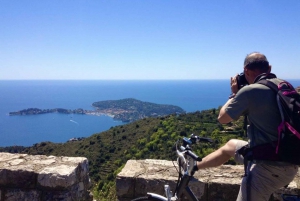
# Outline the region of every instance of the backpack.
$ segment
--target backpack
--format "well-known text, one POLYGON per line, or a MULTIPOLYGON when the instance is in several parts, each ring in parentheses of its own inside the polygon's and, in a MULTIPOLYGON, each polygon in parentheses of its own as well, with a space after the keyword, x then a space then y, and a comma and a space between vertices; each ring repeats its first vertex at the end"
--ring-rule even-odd
POLYGON ((278 138, 276 142, 267 143, 269 145, 260 146, 260 148, 253 147, 253 159, 261 158, 262 152, 260 151, 264 150, 265 160, 271 160, 288 162, 296 165, 300 165, 300 95, 289 82, 285 81, 280 82, 278 85, 270 81, 264 79, 257 82, 266 86, 273 90, 276 94, 277 103, 281 116, 282 121, 278 127, 278 138), (266 152, 266 147, 270 147, 268 149, 266 152))

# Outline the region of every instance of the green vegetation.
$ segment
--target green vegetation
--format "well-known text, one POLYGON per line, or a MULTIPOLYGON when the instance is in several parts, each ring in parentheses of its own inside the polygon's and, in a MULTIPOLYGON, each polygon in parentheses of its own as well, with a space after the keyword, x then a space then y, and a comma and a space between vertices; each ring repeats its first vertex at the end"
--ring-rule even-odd
MULTIPOLYGON (((113 192, 115 184, 115 177, 129 159, 157 159, 174 160, 176 156, 174 155, 173 148, 174 142, 178 139, 184 136, 188 136, 193 133, 200 136, 212 137, 215 141, 211 144, 204 144, 199 148, 193 149, 198 155, 202 157, 223 145, 231 138, 244 138, 243 122, 243 118, 228 125, 222 125, 217 122, 217 117, 220 109, 210 109, 205 111, 183 114, 174 114, 163 117, 150 118, 146 118, 124 125, 113 127, 107 131, 93 135, 80 141, 64 143, 58 143, 44 142, 36 144, 34 146, 21 149, 19 146, 15 150, 13 147, 0 149, 0 151, 21 152, 31 154, 38 154, 63 156, 80 156, 87 157, 89 161, 90 175, 93 185, 93 191, 95 198, 103 200, 113 200, 115 195, 113 192)), ((227 163, 234 164, 233 159, 227 163)))
POLYGON ((119 120, 126 122, 130 122, 134 121, 148 117, 157 117, 175 113, 184 113, 185 111, 181 108, 177 106, 171 105, 162 104, 158 104, 147 102, 145 102, 131 98, 126 98, 128 99, 100 101, 92 104, 92 105, 97 108, 97 111, 110 114, 114 116, 114 119, 119 120))

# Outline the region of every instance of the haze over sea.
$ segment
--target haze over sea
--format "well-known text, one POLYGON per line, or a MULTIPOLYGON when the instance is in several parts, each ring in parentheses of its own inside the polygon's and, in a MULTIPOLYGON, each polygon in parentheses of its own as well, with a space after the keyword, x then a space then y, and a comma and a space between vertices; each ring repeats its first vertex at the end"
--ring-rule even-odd
MULTIPOLYGON (((57 143, 64 142, 74 137, 88 137, 92 135, 109 129, 114 126, 125 124, 119 121, 115 121, 110 117, 106 116, 102 116, 67 114, 50 114, 19 116, 8 116, 9 112, 30 108, 49 109, 57 108, 72 109, 82 108, 89 110, 93 110, 92 103, 97 101, 108 100, 116 100, 126 98, 134 98, 143 101, 161 104, 169 104, 179 106, 187 112, 194 112, 213 108, 217 108, 226 102, 230 93, 229 80, 189 80, 183 81, 179 80, 169 81, 82 81, 73 80, 61 81, 56 80, 40 81, 25 80, 19 81, 6 81, 2 80, 0 83, 0 147, 17 145, 28 146, 44 141, 49 141, 57 143)), ((295 87, 300 85, 300 80, 289 80, 295 87)))

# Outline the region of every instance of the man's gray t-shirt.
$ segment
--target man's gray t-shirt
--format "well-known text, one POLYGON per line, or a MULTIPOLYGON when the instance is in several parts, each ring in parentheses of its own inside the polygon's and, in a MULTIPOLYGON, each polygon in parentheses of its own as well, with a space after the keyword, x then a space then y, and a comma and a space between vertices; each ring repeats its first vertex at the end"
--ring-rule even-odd
MULTIPOLYGON (((233 119, 238 119, 242 115, 247 115, 249 125, 247 129, 247 133, 250 141, 250 146, 259 145, 259 144, 268 143, 271 141, 276 141, 278 133, 277 128, 281 121, 280 113, 279 112, 275 93, 269 88, 261 84, 255 84, 255 83, 244 87, 238 91, 238 92, 226 109, 227 114, 233 119)), ((282 80, 275 78, 269 80, 277 84, 282 80)))

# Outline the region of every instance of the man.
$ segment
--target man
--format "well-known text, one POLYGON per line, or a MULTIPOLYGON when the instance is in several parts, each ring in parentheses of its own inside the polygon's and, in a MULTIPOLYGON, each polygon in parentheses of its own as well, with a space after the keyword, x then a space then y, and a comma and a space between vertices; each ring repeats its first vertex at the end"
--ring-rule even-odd
MULTIPOLYGON (((241 163, 245 162, 243 156, 238 153, 240 149, 249 143, 250 147, 265 144, 277 140, 277 128, 281 120, 280 114, 278 108, 274 93, 271 89, 261 84, 255 83, 262 79, 267 79, 277 84, 281 81, 275 75, 271 73, 271 67, 265 55, 255 52, 246 56, 244 63, 244 75, 249 85, 247 85, 239 89, 237 82, 238 75, 231 78, 231 88, 233 95, 225 104, 220 111, 218 119, 220 123, 225 124, 237 119, 243 115, 247 115, 248 124, 247 131, 249 142, 233 139, 229 141, 221 148, 203 158, 202 162, 197 162, 198 169, 220 166, 227 161, 233 156, 237 162, 241 163)), ((284 162, 265 160, 253 160, 248 163, 246 175, 243 177, 237 201, 268 201, 271 194, 276 190, 288 184, 292 181, 298 170, 297 166, 284 162)))

